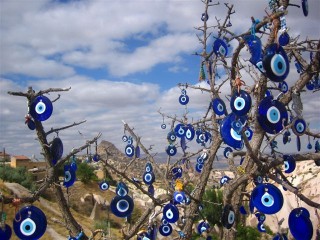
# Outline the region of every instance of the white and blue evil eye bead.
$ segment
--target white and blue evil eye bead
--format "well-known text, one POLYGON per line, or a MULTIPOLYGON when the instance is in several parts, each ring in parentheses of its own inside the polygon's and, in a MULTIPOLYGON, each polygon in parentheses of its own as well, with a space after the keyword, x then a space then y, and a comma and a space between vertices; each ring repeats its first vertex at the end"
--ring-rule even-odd
POLYGON ((225 105, 224 101, 220 98, 216 98, 212 100, 212 108, 215 114, 219 116, 223 115, 227 115, 226 105, 225 105))
POLYGON ((231 147, 235 149, 240 150, 242 149, 244 144, 243 143, 242 136, 235 131, 232 127, 232 122, 234 122, 237 118, 237 116, 233 113, 230 114, 224 118, 221 124, 220 130, 220 134, 224 142, 225 143, 231 147))
POLYGON ((161 129, 166 129, 166 124, 164 123, 162 124, 161 125, 161 129))
POLYGON ((271 91, 267 89, 265 93, 265 98, 268 97, 272 97, 273 98, 272 92, 271 91))
POLYGON ((192 141, 195 135, 195 131, 192 125, 190 124, 188 124, 185 129, 185 138, 190 141, 192 141))
POLYGON ((286 93, 287 93, 289 89, 288 85, 284 80, 283 82, 279 82, 278 87, 279 88, 281 92, 286 93))
POLYGON ((285 45, 289 44, 290 40, 290 37, 288 33, 286 32, 288 31, 283 31, 285 32, 281 33, 278 40, 280 45, 283 46, 287 46, 285 45))
POLYGON ((261 59, 260 61, 258 61, 255 65, 260 72, 264 74, 266 72, 263 66, 263 63, 261 59))
POLYGON ((63 154, 63 144, 60 138, 59 137, 55 137, 57 138, 54 138, 50 147, 50 151, 52 158, 52 163, 55 165, 60 158, 61 160, 61 158, 63 154))
POLYGON ((125 142, 129 141, 128 140, 128 136, 124 135, 122 137, 122 141, 125 142))
POLYGON ((167 145, 166 152, 169 156, 174 156, 177 152, 177 150, 175 146, 173 145, 169 145, 168 147, 167 145))
POLYGON ((218 38, 214 41, 213 45, 213 49, 215 53, 217 56, 221 56, 223 57, 227 56, 228 52, 228 47, 226 43, 222 40, 218 38))
MULTIPOLYGON (((288 223, 290 231, 294 239, 312 239, 313 233, 313 226, 310 218, 306 212, 305 213, 306 208, 294 208, 290 213, 288 219, 288 223), (301 210, 304 209, 305 209, 305 210, 301 210)), ((317 237, 313 239, 318 239, 317 237)))
POLYGON ((244 206, 243 205, 239 207, 239 211, 242 215, 246 215, 247 213, 247 212, 244 206))
POLYGON ((185 105, 189 103, 189 96, 187 95, 180 95, 179 99, 179 103, 182 105, 185 105))
POLYGON ((238 91, 235 91, 230 100, 230 105, 232 112, 236 114, 238 116, 242 116, 246 115, 249 111, 250 110, 252 101, 251 100, 250 94, 243 90, 240 90, 239 94, 238 91))
POLYGON ((209 155, 207 151, 205 150, 204 149, 200 156, 205 162, 208 158, 209 156, 209 155))
POLYGON ((99 154, 94 154, 92 158, 92 159, 94 162, 98 162, 100 159, 100 158, 99 154))
POLYGON ((178 221, 179 217, 179 211, 177 207, 173 204, 169 203, 165 205, 163 209, 163 218, 167 220, 167 222, 172 223, 174 223, 178 221))
POLYGON ((200 164, 204 164, 205 161, 203 157, 201 155, 197 157, 197 163, 200 164))
POLYGON ((135 153, 135 149, 133 145, 132 144, 128 144, 125 149, 125 152, 126 156, 131 157, 133 157, 135 153))
POLYGON ((127 142, 128 146, 129 145, 133 144, 133 138, 130 136, 129 135, 127 142))
POLYGON ((154 196, 155 190, 153 185, 152 184, 148 186, 148 193, 152 196, 154 196))
POLYGON ((223 176, 220 180, 220 182, 221 186, 222 186, 227 183, 231 180, 231 178, 227 176, 223 176))
POLYGON ((13 220, 13 228, 15 233, 19 239, 40 239, 45 232, 46 230, 47 224, 47 220, 45 214, 38 208, 34 206, 28 206, 20 209, 18 213, 16 215, 15 219, 20 219, 20 221, 13 220))
POLYGON ((260 38, 258 37, 254 34, 250 34, 243 37, 243 39, 247 45, 249 49, 251 56, 252 57, 248 60, 254 65, 255 65, 260 61, 261 63, 262 53, 262 44, 260 38))
POLYGON ((225 204, 223 211, 221 221, 222 224, 225 228, 230 229, 233 225, 235 221, 235 212, 232 206, 233 205, 228 204, 226 206, 225 204))
POLYGON ((257 226, 257 229, 261 232, 266 232, 266 231, 265 227, 263 223, 259 222, 257 226))
POLYGON ((33 119, 40 121, 44 121, 48 119, 52 114, 53 110, 53 106, 52 103, 49 98, 48 98, 44 96, 38 96, 31 102, 30 107, 30 115, 31 115, 33 119))
POLYGON ((181 91, 181 95, 186 95, 187 93, 186 89, 182 89, 181 91))
POLYGON ((172 131, 168 133, 167 135, 167 139, 171 144, 171 142, 175 142, 176 140, 176 135, 174 131, 172 131))
POLYGON ((308 0, 303 0, 301 1, 303 13, 306 18, 308 15, 309 9, 308 4, 308 0))
POLYGON ((275 43, 273 43, 266 48, 265 54, 263 58, 263 66, 266 72, 265 73, 267 77, 271 80, 275 82, 280 82, 284 80, 288 75, 290 67, 290 64, 286 53, 284 49, 279 45, 275 43))
POLYGON ((195 167, 195 170, 199 173, 201 173, 204 165, 205 164, 197 163, 195 167))
POLYGON ((10 240, 10 239, 12 235, 12 230, 10 226, 6 224, 2 224, 4 225, 0 228, 0 239, 6 240, 10 240))
POLYGON ((259 175, 255 177, 254 178, 253 180, 255 185, 258 185, 263 183, 263 177, 259 175))
POLYGON ((183 124, 177 124, 174 130, 176 136, 180 138, 184 137, 186 133, 186 126, 183 124))
POLYGON ((203 220, 202 221, 201 220, 197 226, 197 231, 200 235, 204 232, 205 232, 209 231, 210 227, 209 223, 203 220))
POLYGON ((170 223, 166 223, 168 224, 161 224, 159 227, 159 233, 163 236, 167 236, 171 235, 172 231, 173 231, 172 227, 170 223))
POLYGON ((274 100, 270 97, 268 97, 263 99, 260 103, 258 107, 258 121, 260 125, 263 129, 265 131, 268 133, 273 134, 279 133, 283 128, 283 127, 287 125, 288 119, 288 114, 284 104, 277 100, 274 100))
POLYGON ((307 127, 307 125, 304 119, 300 118, 295 118, 293 121, 292 127, 292 131, 298 136, 299 136, 303 135, 306 131, 307 127))
POLYGON ((127 185, 123 182, 119 182, 117 185, 116 189, 116 193, 117 195, 122 197, 127 195, 129 191, 127 185))
POLYGON ((103 181, 99 184, 99 186, 100 190, 104 191, 108 190, 110 186, 108 182, 105 180, 103 181))
POLYGON ((73 185, 76 179, 76 175, 75 171, 70 167, 72 166, 68 164, 64 166, 64 180, 63 184, 65 187, 69 187, 73 185))
POLYGON ((230 156, 228 155, 234 151, 230 148, 230 147, 226 147, 224 150, 224 157, 227 158, 230 156))
POLYGON ((233 129, 235 131, 239 134, 241 134, 241 132, 243 128, 244 125, 243 124, 240 120, 236 120, 232 122, 231 125, 231 126, 233 129))
POLYGON ((155 181, 155 176, 153 172, 145 172, 143 176, 143 180, 145 184, 150 185, 155 181))
POLYGON ((288 155, 283 155, 284 165, 285 174, 286 173, 291 173, 295 170, 296 166, 296 162, 294 158, 292 157, 294 156, 288 155))
POLYGON ((135 156, 136 158, 140 158, 141 155, 140 148, 138 145, 135 149, 135 156))
POLYGON ((251 196, 254 205, 257 209, 258 211, 263 213, 266 214, 273 214, 279 212, 283 205, 283 196, 281 192, 278 188, 271 184, 267 183, 263 184, 261 184, 256 186, 253 190, 251 196))
POLYGON ((182 191, 175 191, 173 196, 175 201, 179 203, 181 203, 185 202, 186 197, 184 192, 182 191))
POLYGON ((183 173, 183 171, 181 167, 176 167, 171 170, 171 171, 174 179, 181 178, 183 173))
POLYGON ((125 196, 115 196, 112 200, 110 204, 110 208, 113 214, 118 217, 124 218, 130 216, 134 208, 134 203, 131 197, 127 195, 125 196))
POLYGON ((253 130, 252 132, 251 128, 247 128, 245 131, 245 134, 249 142, 252 138, 253 136, 253 130))
POLYGON ((208 14, 204 13, 202 13, 201 20, 203 21, 207 21, 209 18, 208 14))
POLYGON ((153 170, 152 164, 150 163, 146 163, 145 170, 147 172, 152 172, 153 170))
POLYGON ((256 213, 255 211, 255 215, 258 221, 259 222, 263 223, 266 219, 266 217, 264 213, 261 213, 257 211, 256 213))

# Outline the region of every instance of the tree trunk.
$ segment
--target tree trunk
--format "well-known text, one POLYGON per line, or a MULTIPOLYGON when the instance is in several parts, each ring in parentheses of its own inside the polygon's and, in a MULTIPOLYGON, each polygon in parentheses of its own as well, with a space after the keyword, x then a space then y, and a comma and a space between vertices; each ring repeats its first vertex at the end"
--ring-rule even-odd
POLYGON ((192 235, 192 229, 195 217, 197 216, 198 208, 200 202, 201 204, 202 197, 205 191, 208 179, 212 169, 212 165, 218 150, 222 142, 220 135, 216 134, 212 145, 210 149, 210 155, 203 169, 198 182, 198 185, 195 186, 195 189, 192 196, 195 201, 193 200, 188 206, 186 210, 186 222, 184 226, 183 231, 186 236, 186 239, 190 239, 192 235))

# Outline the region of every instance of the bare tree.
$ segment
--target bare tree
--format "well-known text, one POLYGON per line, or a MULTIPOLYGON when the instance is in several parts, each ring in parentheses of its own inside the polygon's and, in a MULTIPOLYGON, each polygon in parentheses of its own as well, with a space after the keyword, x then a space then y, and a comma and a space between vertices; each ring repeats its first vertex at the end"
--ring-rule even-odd
MULTIPOLYGON (((185 114, 181 117, 171 116, 159 111, 161 117, 171 120, 171 128, 169 132, 175 133, 178 125, 187 132, 187 128, 200 131, 190 135, 197 135, 201 148, 195 152, 187 152, 185 136, 181 137, 181 142, 177 143, 174 138, 169 141, 167 162, 164 169, 159 166, 152 151, 152 146, 146 148, 140 137, 128 123, 123 122, 125 131, 134 141, 134 150, 140 149, 145 154, 145 158, 153 167, 158 176, 157 182, 161 182, 166 194, 156 197, 141 184, 130 177, 127 170, 138 158, 135 154, 124 168, 120 169, 111 164, 108 158, 101 160, 108 170, 121 177, 122 181, 129 183, 151 199, 152 204, 147 207, 135 223, 126 223, 122 229, 123 239, 129 239, 138 234, 147 234, 147 232, 139 232, 142 228, 159 226, 159 222, 164 208, 173 197, 174 193, 183 190, 190 201, 183 200, 178 206, 180 218, 175 228, 178 234, 177 239, 190 239, 193 233, 193 227, 197 218, 201 213, 199 206, 202 202, 210 174, 214 171, 213 164, 217 157, 218 150, 227 145, 222 129, 222 124, 230 115, 222 104, 222 111, 219 115, 212 105, 213 101, 222 99, 221 92, 222 87, 228 86, 230 96, 239 95, 241 91, 253 98, 243 120, 236 116, 233 122, 240 121, 240 129, 237 133, 240 139, 238 147, 233 147, 229 153, 228 159, 230 171, 234 172, 234 178, 224 185, 223 196, 223 205, 233 207, 236 216, 231 225, 240 223, 239 206, 250 198, 250 194, 246 190, 252 179, 259 176, 266 177, 283 186, 309 205, 318 209, 320 205, 301 193, 299 189, 291 184, 281 170, 284 161, 283 154, 274 148, 275 140, 284 138, 288 131, 294 127, 294 122, 285 117, 281 118, 280 126, 268 132, 268 127, 262 127, 259 118, 259 107, 269 89, 279 93, 283 90, 276 99, 284 108, 284 112, 290 112, 296 119, 301 118, 303 106, 300 99, 307 94, 304 89, 306 85, 319 77, 320 65, 320 39, 304 39, 300 36, 289 38, 287 43, 280 48, 279 35, 286 32, 285 17, 289 13, 290 0, 278 0, 272 1, 268 11, 261 21, 251 18, 252 23, 250 31, 238 34, 232 31, 231 24, 231 17, 236 13, 233 5, 225 4, 226 10, 226 19, 216 19, 216 25, 208 26, 208 18, 212 16, 211 10, 220 3, 214 3, 210 0, 202 0, 204 11, 201 18, 203 22, 202 26, 196 28, 199 32, 197 36, 203 49, 193 55, 201 58, 200 81, 207 81, 207 88, 202 85, 180 84, 180 89, 192 88, 209 94, 212 101, 208 102, 208 110, 204 112, 200 120, 194 121, 187 109, 185 114), (279 80, 284 74, 277 74, 274 78, 265 72, 271 70, 259 68, 259 62, 245 59, 241 56, 247 55, 247 49, 253 54, 250 37, 263 42, 264 46, 261 51, 267 55, 270 46, 277 46, 277 51, 281 48, 289 62, 295 60, 298 65, 300 73, 293 85, 287 89, 282 89, 276 83, 283 83, 283 79, 279 80), (195 178, 190 176, 186 171, 195 171, 187 167, 191 160, 200 156, 203 160, 201 168, 195 178), (185 171, 178 181, 173 175, 173 170, 179 167, 185 171), (173 161, 172 158, 177 148, 181 148, 183 155, 180 159, 173 161), (228 49, 227 44, 232 41, 237 43, 232 54, 227 54, 228 49), (240 156, 244 159, 241 166, 236 166, 234 162, 235 158, 240 156), (215 36, 217 46, 208 47, 211 36, 215 36), (264 145, 270 146, 271 153, 266 153, 264 145), (186 187, 189 183, 194 187, 189 193, 186 187), (218 76, 219 69, 223 69, 225 76, 218 76), (310 53, 312 57, 309 62, 306 58, 306 53, 310 53), (247 136, 245 131, 251 128, 251 135, 247 136), (252 79, 243 81, 242 75, 252 79), (245 91, 241 89, 245 84, 245 91)), ((67 159, 96 142, 100 134, 65 156, 54 165, 47 135, 82 123, 74 123, 68 126, 45 132, 41 121, 34 120, 35 126, 44 157, 49 166, 46 179, 32 197, 21 199, 22 202, 35 202, 47 187, 53 187, 66 227, 74 237, 82 232, 81 223, 77 223, 70 211, 65 198, 62 192, 56 172, 57 168, 65 163, 67 159)), ((29 104, 37 97, 52 92, 68 91, 70 89, 49 89, 35 93, 31 87, 26 93, 20 92, 8 92, 12 95, 26 97, 29 104)), ((305 154, 297 154, 291 155, 295 161, 320 160, 320 152, 311 153, 305 154)), ((223 239, 235 239, 236 235, 234 228, 228 227, 223 230, 223 239)), ((311 132, 307 126, 303 134, 316 138, 320 138, 320 133, 311 132)), ((188 101, 186 93, 182 93, 181 105, 185 105, 188 101)), ((2 201, 10 204, 14 198, 4 197, 2 201)), ((91 234, 92 239, 100 231, 91 234)), ((81 239, 88 239, 85 233, 81 239)), ((318 89, 312 91, 317 94, 318 89)), ((259 55, 260 62, 263 57, 259 55)))

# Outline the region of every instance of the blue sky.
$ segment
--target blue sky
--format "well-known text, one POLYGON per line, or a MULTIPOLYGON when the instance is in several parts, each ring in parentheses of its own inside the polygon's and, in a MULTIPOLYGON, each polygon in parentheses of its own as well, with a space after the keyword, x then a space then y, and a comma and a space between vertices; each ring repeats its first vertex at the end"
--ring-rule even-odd
MULTIPOLYGON (((118 1, 104 0, 54 1, 26 0, 23 5, 20 0, 1 0, 0 5, 1 16, 0 29, 0 75, 1 79, 0 86, 0 148, 5 147, 10 154, 39 155, 40 147, 35 140, 35 133, 28 130, 24 124, 24 117, 27 111, 25 99, 6 95, 7 90, 26 91, 28 86, 32 86, 37 90, 53 87, 72 87, 71 92, 63 93, 61 99, 55 103, 52 117, 44 123, 45 128, 58 127, 86 119, 86 123, 78 127, 59 133, 67 151, 79 145, 99 132, 103 133, 102 139, 115 143, 120 149, 126 147, 121 141, 123 130, 121 120, 125 120, 136 129, 146 145, 155 144, 155 151, 163 151, 166 145, 166 131, 159 129, 163 118, 156 112, 160 108, 168 114, 181 114, 185 110, 177 103, 180 91, 177 87, 178 83, 198 84, 200 59, 192 54, 201 47, 195 35, 197 31, 193 28, 202 25, 200 18, 203 11, 202 1, 190 0, 144 0, 118 1), (79 136, 78 130, 83 133, 84 138, 79 136)), ((301 9, 291 7, 287 20, 292 36, 319 38, 319 0, 309 0, 310 12, 308 19, 304 17, 301 9)), ((242 0, 238 1, 232 0, 237 12, 231 19, 233 32, 241 32, 250 28, 250 17, 262 18, 267 1, 242 0)), ((211 96, 190 90, 190 108, 194 119, 200 118, 207 107, 211 96)), ((209 25, 215 25, 215 17, 222 18, 226 11, 222 0, 219 6, 211 8, 209 16, 209 25)), ((320 129, 316 122, 320 115, 311 110, 317 107, 316 102, 311 102, 309 107, 305 107, 305 115, 311 118, 313 128, 320 129)), ((292 71, 289 82, 297 78, 296 72, 292 71)), ((51 93, 50 98, 57 97, 51 93)), ((214 39, 210 39, 210 46, 214 39)))

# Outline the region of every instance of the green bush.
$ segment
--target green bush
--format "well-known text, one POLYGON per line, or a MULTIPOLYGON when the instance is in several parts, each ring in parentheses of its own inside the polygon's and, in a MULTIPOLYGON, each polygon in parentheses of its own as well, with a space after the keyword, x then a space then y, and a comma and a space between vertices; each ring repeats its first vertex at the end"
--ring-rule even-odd
POLYGON ((31 191, 35 190, 36 187, 33 181, 33 179, 32 174, 27 171, 26 168, 23 167, 13 168, 9 166, 0 166, 0 174, 1 178, 3 181, 12 182, 20 184, 31 191))
POLYGON ((237 228, 237 232, 236 239, 239 240, 259 240, 261 237, 261 233, 257 230, 258 229, 253 227, 247 226, 238 225, 237 228))
POLYGON ((86 184, 92 181, 97 181, 98 179, 94 172, 94 168, 86 163, 79 163, 78 165, 77 163, 77 168, 76 175, 79 180, 85 184, 86 184))
POLYGON ((205 216, 209 223, 212 228, 216 223, 216 225, 221 226, 221 214, 223 209, 222 198, 222 191, 217 189, 207 189, 203 197, 203 203, 204 207, 202 213, 205 216))

